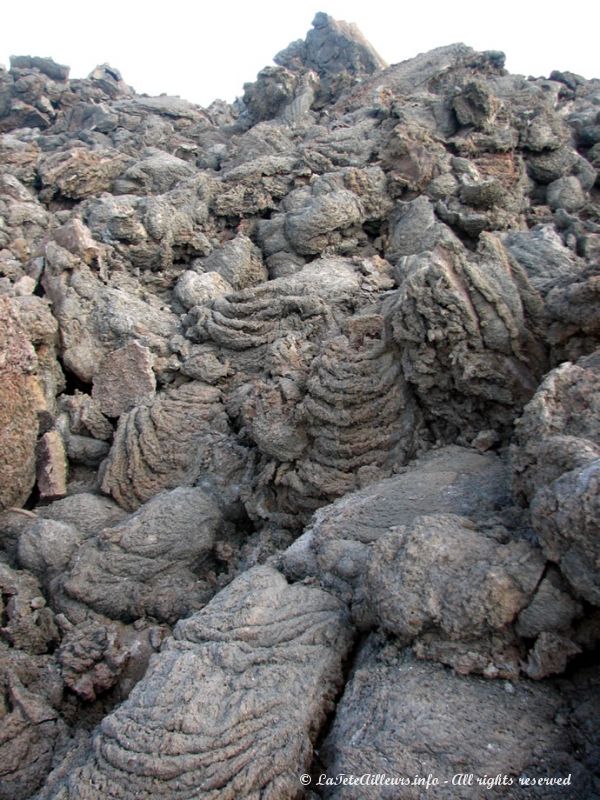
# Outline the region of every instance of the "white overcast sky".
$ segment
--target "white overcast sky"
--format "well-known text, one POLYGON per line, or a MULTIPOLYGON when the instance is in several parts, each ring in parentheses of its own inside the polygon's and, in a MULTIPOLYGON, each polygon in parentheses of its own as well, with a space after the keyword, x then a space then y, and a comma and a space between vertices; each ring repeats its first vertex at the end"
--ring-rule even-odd
POLYGON ((317 11, 324 11, 336 18, 355 23, 388 63, 396 63, 433 47, 461 41, 477 49, 500 49, 506 53, 508 70, 527 75, 546 76, 554 69, 575 71, 587 78, 600 77, 600 2, 581 0, 576 3, 504 0, 495 4, 468 0, 389 2, 378 0, 279 0, 250 0, 246 2, 187 0, 101 0, 94 2, 67 0, 25 0, 21 3, 4 1, 0 19, 0 63, 7 65, 11 54, 49 56, 71 67, 71 77, 84 77, 98 64, 106 62, 119 69, 124 79, 139 92, 175 94, 206 106, 217 97, 230 101, 242 94, 243 83, 254 80, 257 72, 291 41, 305 36, 317 11))

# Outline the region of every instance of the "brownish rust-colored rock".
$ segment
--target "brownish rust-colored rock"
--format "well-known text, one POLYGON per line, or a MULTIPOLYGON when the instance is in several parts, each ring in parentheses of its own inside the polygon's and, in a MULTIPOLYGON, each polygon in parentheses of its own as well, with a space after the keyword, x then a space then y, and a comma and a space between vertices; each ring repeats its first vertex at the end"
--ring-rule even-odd
POLYGON ((102 413, 109 417, 117 417, 140 404, 150 402, 154 395, 156 387, 156 379, 152 368, 153 362, 151 351, 136 341, 131 341, 127 345, 108 354, 100 363, 93 380, 92 395, 102 413))
POLYGON ((40 159, 38 170, 43 187, 43 194, 48 200, 57 195, 70 199, 79 200, 110 190, 114 179, 121 173, 128 159, 115 150, 104 150, 90 151, 84 148, 75 148, 71 150, 47 155, 40 159))
POLYGON ((56 243, 81 259, 87 264, 91 264, 100 255, 100 248, 97 242, 94 241, 88 228, 78 218, 73 218, 56 230, 53 234, 56 243))
POLYGON ((23 505, 27 499, 35 482, 35 450, 38 431, 37 411, 43 405, 41 388, 34 374, 37 362, 34 349, 20 323, 10 300, 0 297, 0 508, 23 505))
POLYGON ((39 442, 37 450, 37 483, 41 499, 58 499, 65 496, 67 492, 67 479, 68 465, 63 440, 59 432, 55 430, 44 433, 39 442))

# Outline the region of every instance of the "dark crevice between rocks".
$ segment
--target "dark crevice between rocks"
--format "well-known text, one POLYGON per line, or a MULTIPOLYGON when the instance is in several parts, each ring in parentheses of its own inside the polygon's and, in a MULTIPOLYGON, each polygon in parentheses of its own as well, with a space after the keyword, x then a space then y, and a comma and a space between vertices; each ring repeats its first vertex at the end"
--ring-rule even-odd
POLYGON ((336 718, 338 706, 344 694, 346 687, 350 680, 359 654, 369 634, 357 632, 356 638, 352 647, 343 662, 342 667, 343 680, 339 690, 332 700, 332 705, 324 720, 314 744, 312 761, 308 771, 312 779, 313 794, 320 797, 320 792, 314 788, 317 784, 319 776, 328 772, 328 765, 321 756, 321 748, 330 733, 336 718))
POLYGON ((85 382, 66 366, 62 358, 59 355, 58 359, 65 378, 66 385, 63 394, 68 395, 74 395, 78 391, 84 394, 91 394, 92 387, 90 383, 85 382))
MULTIPOLYGON (((59 638, 55 638, 47 642, 46 647, 46 655, 53 655, 59 648, 61 643, 59 638)), ((43 593, 47 600, 48 600, 46 591, 43 590, 43 593)), ((51 607, 50 605, 47 607, 51 607)))
POLYGON ((311 255, 307 255, 303 256, 305 262, 305 266, 313 262, 314 261, 318 260, 323 256, 320 254, 313 254, 311 255))
MULTIPOLYGON (((203 555, 198 562, 192 565, 192 569, 200 580, 205 578, 207 574, 212 572, 215 583, 215 595, 248 568, 243 562, 242 549, 260 529, 260 525, 251 519, 242 501, 240 499, 233 509, 225 504, 214 488, 205 485, 200 481, 194 485, 203 489, 221 510, 224 516, 223 527, 208 562, 203 555)), ((231 419, 231 426, 235 427, 237 420, 231 419)))
POLYGON ((0 692, 2 692, 5 707, 8 714, 12 713, 16 709, 12 698, 11 693, 8 689, 8 686, 2 687, 0 685, 0 692))
POLYGON ((12 596, 12 595, 8 593, 2 592, 1 595, 2 606, 2 610, 0 614, 0 628, 4 628, 8 625, 9 621, 8 610, 8 604, 12 596))
POLYGON ((35 484, 28 498, 24 504, 23 503, 23 508, 30 511, 34 510, 37 506, 42 505, 41 500, 40 493, 37 484, 35 484))
POLYGON ((579 673, 591 668, 600 668, 600 646, 596 645, 593 649, 585 651, 571 658, 564 672, 559 675, 556 679, 559 684, 564 681, 571 681, 579 673))
POLYGON ((44 199, 44 193, 43 189, 39 196, 39 200, 45 205, 50 212, 55 213, 59 211, 70 211, 77 207, 80 201, 75 199, 67 198, 59 194, 54 195, 51 199, 44 199))
MULTIPOLYGON (((534 589, 530 596, 531 598, 535 597, 541 585, 553 568, 553 563, 547 560, 545 565, 534 589)), ((524 639, 527 637, 523 637, 524 639)))
POLYGON ((388 220, 379 219, 375 220, 368 220, 361 226, 367 238, 369 243, 378 254, 381 257, 385 257, 383 243, 384 240, 383 235, 388 226, 387 221, 388 220))
POLYGON ((45 297, 46 295, 45 289, 41 281, 38 281, 32 294, 38 297, 45 297))

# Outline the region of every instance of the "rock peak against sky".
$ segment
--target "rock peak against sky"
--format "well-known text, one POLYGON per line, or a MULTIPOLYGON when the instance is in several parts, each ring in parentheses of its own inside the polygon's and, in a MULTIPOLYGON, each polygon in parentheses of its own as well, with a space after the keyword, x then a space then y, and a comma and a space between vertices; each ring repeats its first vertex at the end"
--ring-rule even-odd
MULTIPOLYGON (((156 0, 104 1, 100 10, 84 11, 76 0, 59 0, 52 4, 37 0, 24 4, 8 4, 3 11, 3 23, 0 32, 0 62, 7 65, 11 53, 50 55, 57 61, 71 65, 73 77, 84 78, 96 64, 107 62, 120 69, 126 81, 142 93, 178 95, 206 106, 218 97, 231 101, 242 93, 242 87, 286 44, 303 36, 320 5, 302 0, 284 6, 277 1, 190 4, 187 0, 171 0, 167 14, 164 4, 156 0)), ((586 24, 577 26, 577 36, 565 35, 564 19, 559 14, 540 10, 539 4, 507 0, 491 22, 475 0, 390 5, 382 0, 366 3, 355 0, 331 0, 320 7, 335 18, 354 21, 388 63, 395 63, 454 41, 463 41, 478 50, 499 49, 506 51, 508 69, 517 73, 548 76, 552 70, 570 70, 590 78, 600 75, 600 62, 594 33, 600 25, 600 11, 591 3, 586 9, 586 24)))

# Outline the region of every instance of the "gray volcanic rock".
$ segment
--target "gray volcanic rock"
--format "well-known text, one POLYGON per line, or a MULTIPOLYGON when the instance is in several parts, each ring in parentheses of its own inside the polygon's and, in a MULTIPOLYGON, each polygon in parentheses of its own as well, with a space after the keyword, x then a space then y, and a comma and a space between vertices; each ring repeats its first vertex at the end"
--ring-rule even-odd
POLYGON ((547 557, 553 559, 544 545, 543 552, 524 539, 518 512, 510 506, 507 469, 497 457, 451 446, 434 452, 406 467, 401 475, 347 496, 318 512, 304 534, 280 557, 283 570, 296 579, 312 576, 349 603, 354 623, 362 630, 380 629, 395 635, 400 643, 411 644, 418 657, 446 663, 462 674, 481 673, 489 677, 516 678, 521 671, 538 679, 563 670, 571 657, 580 652, 574 625, 582 610, 572 595, 580 595, 551 572, 544 584, 547 557), (520 641, 528 630, 534 645, 520 641))
POLYGON ((211 271, 199 274, 191 269, 182 273, 174 289, 174 295, 184 308, 191 309, 198 305, 203 305, 218 297, 231 293, 233 288, 219 273, 211 271))
POLYGON ((51 58, 34 57, 22 55, 20 56, 10 56, 10 63, 11 70, 22 69, 34 69, 39 71, 50 78, 60 81, 65 81, 68 79, 70 68, 64 65, 58 64, 51 58))
POLYGON ((86 537, 82 532, 70 524, 56 520, 42 518, 37 520, 23 532, 18 541, 17 559, 19 564, 37 576, 39 580, 48 583, 62 574, 67 567, 71 559, 86 537))
POLYGON ((541 578, 544 567, 544 558, 525 542, 497 543, 490 537, 483 536, 468 519, 452 515, 422 515, 410 526, 394 526, 391 532, 379 538, 371 549, 363 593, 373 614, 383 628, 403 639, 412 638, 435 626, 452 639, 481 637, 491 630, 499 630, 507 626, 528 603, 541 578), (427 575, 427 583, 423 584, 423 575, 427 575))
MULTIPOLYGON (((370 640, 361 655, 341 701, 335 722, 322 748, 321 757, 328 775, 385 775, 390 779, 430 779, 427 796, 448 800, 452 798, 499 797, 529 800, 539 789, 520 784, 519 776, 561 778, 568 783, 543 787, 544 797, 576 798, 595 795, 593 770, 578 762, 578 752, 569 743, 567 705, 555 687, 523 682, 512 684, 453 675, 437 665, 420 662, 392 645, 385 646, 370 640), (460 775, 473 775, 473 784, 460 783, 460 775)), ((323 796, 330 798, 385 800, 400 797, 415 800, 423 796, 424 784, 390 784, 326 787, 323 796)))
POLYGON ((134 340, 157 355, 165 357, 168 352, 166 339, 178 330, 178 321, 174 314, 156 301, 146 302, 130 287, 122 289, 105 285, 95 267, 91 267, 64 249, 50 242, 46 248, 46 267, 44 275, 44 287, 53 304, 54 313, 59 324, 62 346, 62 354, 65 365, 84 382, 91 383, 103 356, 134 340))
POLYGON ((47 605, 38 582, 27 572, 12 569, 0 560, 0 611, 2 622, 0 629, 0 777, 0 797, 4 800, 21 800, 31 795, 42 784, 51 768, 54 752, 67 730, 56 708, 56 689, 60 695, 60 681, 46 653, 60 641, 54 613, 47 605))
POLYGON ((59 636, 54 613, 47 605, 38 581, 26 571, 14 570, 0 561, 0 583, 2 595, 2 623, 0 634, 3 644, 7 642, 12 647, 24 650, 32 654, 44 654, 58 641, 59 636))
POLYGON ((394 467, 406 463, 416 448, 419 431, 419 413, 392 351, 379 339, 381 318, 364 316, 355 318, 347 324, 347 336, 334 337, 325 341, 312 365, 306 386, 306 394, 299 411, 308 435, 309 445, 297 465, 298 482, 306 487, 305 493, 314 497, 324 495, 334 498, 390 473, 394 467))
POLYGON ((203 610, 177 625, 174 638, 153 662, 142 683, 136 687, 126 702, 102 722, 83 765, 74 769, 57 792, 42 793, 41 797, 101 798, 109 791, 118 798, 177 797, 182 785, 186 794, 208 798, 251 798, 260 794, 281 798, 298 797, 298 775, 309 768, 315 736, 341 682, 341 663, 351 642, 343 604, 314 587, 289 586, 278 572, 262 567, 243 574, 203 610), (165 717, 165 702, 170 710, 165 717))
POLYGON ((321 252, 328 245, 327 235, 339 229, 345 229, 350 227, 361 220, 361 210, 357 198, 351 193, 343 189, 319 196, 304 209, 289 213, 286 218, 285 227, 285 233, 292 247, 296 252, 307 255, 321 252))
POLYGON ((442 223, 436 219, 433 206, 426 196, 421 196, 416 199, 407 203, 398 204, 390 218, 390 234, 385 256, 390 262, 396 264, 404 257, 431 250, 439 243, 450 241, 457 243, 450 229, 442 223))
POLYGON ((70 151, 65 151, 43 156, 38 163, 38 174, 44 188, 44 198, 48 200, 56 196, 77 200, 81 200, 109 190, 114 180, 121 172, 129 159, 112 149, 90 151, 83 148, 77 148, 70 151))
POLYGON ((27 499, 35 481, 35 450, 38 431, 37 410, 43 408, 43 396, 41 387, 35 373, 38 364, 34 348, 20 322, 13 303, 7 298, 0 298, 0 509, 12 506, 22 506, 27 499))
POLYGON ((77 548, 77 556, 62 572, 62 585, 67 595, 111 618, 130 622, 142 616, 151 616, 159 620, 173 622, 206 603, 213 593, 211 583, 198 577, 208 573, 216 535, 222 525, 222 516, 217 506, 201 489, 181 487, 155 496, 131 516, 103 529, 77 548), (125 585, 125 591, 114 590, 125 585))
POLYGON ((529 284, 523 272, 511 262, 496 239, 483 235, 477 259, 470 257, 460 248, 449 244, 436 246, 432 252, 406 258, 402 265, 404 280, 387 308, 394 340, 403 348, 403 363, 407 380, 415 385, 419 398, 432 416, 440 419, 440 431, 446 426, 466 439, 474 435, 482 418, 500 428, 514 420, 513 408, 520 409, 534 392, 546 364, 546 355, 542 336, 543 306, 540 297, 529 284))
POLYGON ((9 163, 6 167, 12 171, 0 176, 0 207, 3 218, 0 234, 0 242, 2 246, 0 253, 0 262, 3 274, 15 282, 25 276, 33 278, 34 287, 39 277, 34 270, 29 270, 30 259, 38 256, 40 247, 46 236, 51 220, 50 214, 16 175, 11 174, 14 166, 9 163))
POLYGON ((554 345, 559 360, 566 358, 574 361, 581 356, 592 352, 596 349, 600 327, 597 311, 598 301, 600 294, 600 279, 595 268, 588 268, 567 286, 557 286, 548 294, 547 305, 554 322, 549 332, 549 340, 554 345))
POLYGON ((160 194, 167 192, 176 186, 180 181, 193 175, 196 171, 194 167, 181 159, 158 150, 157 154, 151 154, 129 167, 125 171, 114 183, 114 193, 120 195, 137 194, 146 195, 155 193, 160 194))
POLYGON ((222 247, 213 251, 202 264, 207 273, 213 271, 217 273, 235 290, 244 289, 261 283, 268 278, 267 271, 262 262, 261 253, 248 237, 239 234, 235 239, 225 242, 222 247))
MULTIPOLYGON (((306 65, 322 73, 338 74, 346 71, 355 73, 361 78, 361 72, 367 74, 386 67, 386 63, 375 51, 355 25, 335 20, 327 14, 317 13, 312 23, 313 28, 308 33, 306 39, 306 65)), ((284 63, 287 59, 286 51, 282 51, 275 58, 276 63, 284 63)))
POLYGON ((367 41, 355 25, 337 21, 328 15, 320 12, 316 14, 312 23, 313 27, 307 34, 305 41, 300 40, 292 43, 274 57, 274 62, 293 71, 304 68, 313 70, 320 76, 320 103, 330 100, 366 76, 385 68, 387 64, 367 41))
POLYGON ((317 512, 305 534, 284 554, 283 561, 286 570, 296 578, 317 574, 328 586, 335 587, 348 599, 356 582, 367 571, 372 544, 389 532, 391 526, 409 525, 424 514, 455 514, 481 522, 510 503, 507 470, 497 456, 492 454, 481 455, 470 449, 453 446, 428 453, 408 468, 401 469, 398 475, 358 491, 317 512))
POLYGON ((450 44, 388 67, 354 26, 318 12, 307 35, 281 51, 232 104, 217 100, 205 109, 172 95, 138 95, 108 63, 77 80, 50 58, 16 56, 0 78, 0 799, 115 797, 247 798, 472 796, 600 798, 595 672, 600 638, 599 524, 600 170, 600 82, 565 72, 527 78, 506 72, 503 53, 450 44), (432 786, 316 785, 321 770, 343 773, 430 774, 449 782, 432 786), (521 776, 570 776, 564 786, 521 785, 521 776), (514 780, 502 786, 474 782, 485 774, 514 780), (456 773, 473 776, 473 785, 451 784, 456 773), (314 777, 309 790, 298 779, 303 772, 314 777))
POLYGON ((208 305, 194 309, 187 319, 186 336, 198 341, 210 340, 227 350, 246 350, 268 345, 290 333, 299 332, 303 338, 316 338, 328 328, 338 309, 343 310, 344 304, 367 305, 374 300, 378 291, 391 285, 385 264, 364 262, 340 258, 317 259, 295 274, 271 280, 253 289, 244 289, 227 296, 217 298, 208 305))
POLYGON ((54 754, 66 738, 66 729, 57 712, 48 702, 24 687, 14 673, 14 669, 1 657, 0 667, 2 676, 2 729, 0 734, 1 776, 0 797, 4 800, 22 800, 31 796, 40 786, 52 767, 54 754))
POLYGON ((389 475, 395 467, 406 462, 416 448, 420 432, 419 415, 412 396, 404 381, 393 350, 383 341, 383 321, 380 314, 370 313, 368 308, 346 321, 343 335, 329 335, 318 348, 291 335, 274 343, 269 353, 275 378, 271 381, 253 380, 243 385, 229 400, 230 413, 238 412, 245 431, 256 444, 261 455, 262 473, 246 507, 259 517, 280 520, 281 524, 294 527, 326 499, 332 499, 367 483, 389 475), (310 367, 307 360, 314 355, 310 367))
POLYGON ((249 116, 253 123, 258 123, 281 115, 293 100, 298 86, 298 79, 292 72, 281 67, 266 67, 258 73, 256 82, 244 84, 244 95, 243 99, 249 116))
POLYGON ((549 225, 541 225, 527 231, 512 231, 501 236, 501 240, 512 257, 516 259, 525 270, 529 280, 534 287, 544 295, 551 289, 557 285, 574 282, 582 274, 583 266, 574 252, 564 245, 560 236, 554 227, 549 225))
POLYGON ((592 459, 585 466, 566 472, 550 484, 536 492, 531 507, 533 525, 539 536, 541 545, 548 558, 559 565, 561 572, 567 579, 575 595, 584 598, 596 606, 600 606, 600 583, 596 565, 600 557, 600 546, 598 540, 598 523, 600 496, 600 458, 592 459))
POLYGON ((83 533, 87 535, 98 533, 101 529, 111 526, 126 517, 128 513, 108 498, 100 495, 86 493, 78 493, 41 507, 37 511, 38 515, 46 519, 51 519, 73 525, 83 533))
POLYGON ((121 417, 114 441, 105 466, 102 489, 113 496, 122 507, 133 510, 162 490, 203 481, 221 491, 235 495, 235 488, 226 488, 231 475, 243 468, 242 451, 236 447, 235 438, 229 435, 230 429, 218 389, 199 382, 192 382, 162 393, 149 405, 140 405, 121 417), (214 470, 214 465, 221 460, 223 472, 214 470))
POLYGON ((566 472, 576 467, 585 466, 597 455, 600 444, 600 428, 598 412, 600 385, 600 354, 582 358, 578 363, 564 363, 547 375, 516 425, 516 436, 512 454, 515 490, 527 500, 531 500, 539 488, 546 486, 566 472))

